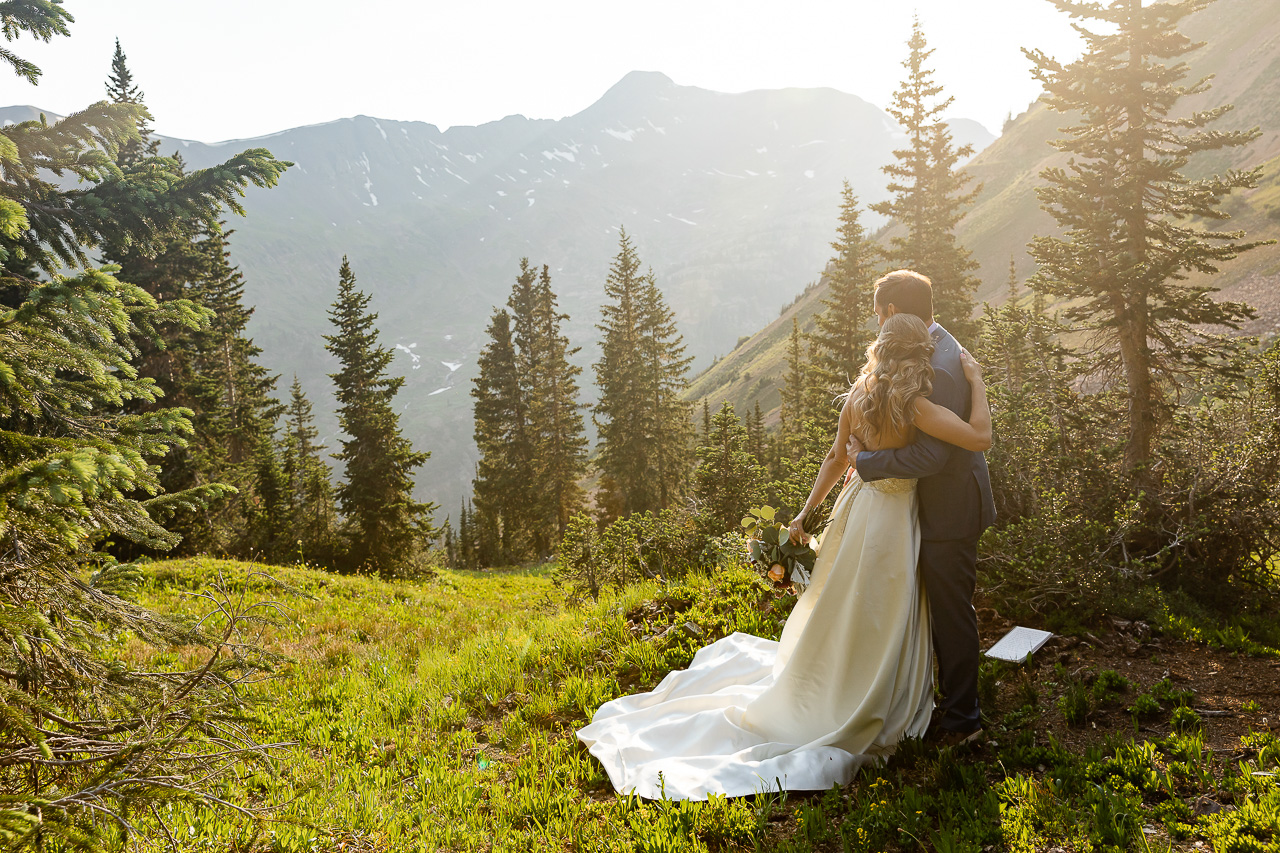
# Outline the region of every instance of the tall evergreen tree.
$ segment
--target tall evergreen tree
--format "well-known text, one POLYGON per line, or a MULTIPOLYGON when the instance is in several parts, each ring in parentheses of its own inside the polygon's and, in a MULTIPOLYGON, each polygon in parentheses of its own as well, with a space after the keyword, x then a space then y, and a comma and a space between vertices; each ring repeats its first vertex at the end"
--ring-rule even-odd
POLYGON ((594 366, 600 396, 593 415, 600 437, 598 460, 607 504, 626 514, 666 508, 678 497, 686 479, 692 425, 688 405, 680 397, 689 363, 671 311, 667 307, 652 273, 641 274, 639 257, 627 233, 621 229, 619 253, 612 262, 605 286, 606 300, 598 328, 603 334, 600 359, 594 366))
POLYGON ((858 200, 846 180, 843 186, 837 238, 831 245, 836 253, 829 263, 827 274, 828 294, 823 300, 826 309, 815 316, 816 330, 810 336, 815 348, 815 370, 828 388, 837 393, 847 390, 865 358, 865 348, 875 338, 868 326, 872 314, 873 284, 876 274, 879 249, 867 236, 859 220, 858 200))
POLYGON ((110 74, 106 87, 107 95, 111 102, 118 104, 133 104, 144 108, 137 121, 138 134, 139 138, 125 143, 118 149, 117 162, 123 167, 133 166, 150 157, 157 156, 159 148, 159 140, 153 138, 153 133, 150 123, 150 115, 145 109, 144 94, 134 82, 132 74, 127 66, 127 59, 121 47, 119 39, 116 39, 110 74))
MULTIPOLYGON (((502 563, 520 562, 532 556, 532 530, 536 516, 531 505, 538 485, 534 480, 535 445, 530 436, 529 399, 513 335, 511 316, 507 309, 496 309, 486 331, 489 341, 478 356, 478 371, 471 393, 474 399, 474 439, 480 455, 473 484, 476 512, 490 519, 498 534, 497 560, 502 563)), ((528 269, 528 284, 532 286, 533 272, 528 269)), ((525 277, 523 272, 516 285, 517 291, 525 277)))
POLYGON ((719 535, 740 529, 739 521, 753 505, 759 501, 765 473, 755 457, 748 451, 749 435, 729 402, 725 401, 713 419, 711 433, 705 444, 696 450, 698 465, 695 472, 693 492, 700 526, 707 535, 719 535))
POLYGON ((274 424, 284 409, 274 395, 277 378, 258 362, 262 350, 246 333, 254 309, 244 305, 244 278, 230 260, 229 233, 217 222, 206 227, 199 247, 208 258, 207 272, 195 286, 194 299, 214 313, 210 326, 191 337, 189 355, 193 371, 181 393, 193 410, 196 433, 189 453, 169 476, 226 482, 238 488, 237 494, 206 515, 202 524, 181 524, 184 551, 217 550, 243 556, 253 554, 280 560, 295 550, 283 526, 267 510, 269 492, 284 500, 285 493, 280 485, 261 481, 261 476, 280 477, 274 424))
POLYGON ((810 394, 808 390, 811 369, 806 360, 803 345, 803 338, 799 329, 798 321, 793 317, 792 329, 788 339, 787 351, 787 371, 784 377, 781 392, 780 419, 783 442, 789 449, 797 446, 799 437, 802 433, 807 404, 810 394))
POLYGON ((559 313, 547 266, 538 273, 525 257, 508 301, 509 310, 496 311, 488 330, 489 341, 479 358, 479 370, 472 393, 475 400, 475 440, 481 456, 474 483, 477 512, 498 532, 500 561, 516 562, 547 554, 584 500, 580 481, 586 465, 586 439, 577 400, 577 376, 582 371, 567 360, 575 352, 560 329, 567 315, 559 313))
POLYGON ((641 332, 642 356, 648 376, 649 400, 655 421, 650 453, 657 490, 658 508, 669 508, 685 491, 692 456, 694 432, 692 405, 683 398, 692 357, 686 355, 686 347, 676 325, 674 312, 668 307, 651 269, 645 276, 641 305, 641 332))
POLYGON ((806 348, 804 335, 800 332, 798 323, 793 317, 793 325, 787 347, 787 372, 784 376, 780 407, 781 437, 786 455, 797 457, 805 453, 810 443, 810 422, 825 425, 827 421, 834 422, 835 411, 833 392, 829 389, 814 366, 815 353, 812 343, 806 348))
POLYGON ((1054 145, 1070 157, 1068 165, 1042 171, 1041 203, 1062 227, 1062 237, 1036 236, 1029 246, 1040 267, 1031 282, 1037 291, 1071 301, 1065 317, 1091 336, 1089 367, 1106 380, 1117 377, 1127 396, 1127 441, 1123 463, 1133 489, 1155 500, 1159 487, 1151 466, 1158 429, 1169 413, 1165 406, 1181 377, 1228 366, 1235 347, 1231 340, 1204 331, 1206 327, 1233 328, 1254 314, 1247 305, 1213 300, 1216 288, 1207 282, 1187 283, 1189 273, 1215 273, 1218 265, 1259 244, 1241 242, 1243 233, 1210 229, 1200 224, 1229 218, 1219 205, 1232 190, 1256 186, 1259 168, 1190 180, 1182 172, 1196 154, 1249 144, 1259 132, 1208 130, 1231 106, 1190 113, 1179 109, 1180 98, 1208 90, 1208 78, 1183 86, 1189 67, 1177 60, 1199 47, 1177 31, 1184 17, 1210 6, 1213 0, 1178 0, 1144 5, 1140 0, 1114 0, 1108 4, 1052 0, 1056 7, 1085 22, 1075 26, 1086 38, 1087 50, 1079 60, 1064 66, 1039 51, 1027 51, 1052 109, 1079 116, 1054 145))
POLYGON ((933 80, 933 71, 924 65, 933 51, 929 49, 920 22, 914 21, 908 56, 903 65, 908 74, 895 92, 888 112, 904 127, 909 147, 893 151, 896 160, 882 168, 890 177, 890 198, 869 208, 898 222, 906 234, 893 236, 884 254, 891 268, 910 268, 932 279, 935 317, 962 340, 971 340, 975 334, 973 294, 980 282, 971 274, 979 265, 955 239, 955 226, 982 187, 967 188, 971 178, 957 167, 960 160, 974 153, 970 145, 955 147, 942 115, 954 99, 941 97, 944 88, 933 80))
POLYGON ((399 417, 390 404, 405 380, 385 375, 392 358, 391 350, 380 346, 374 323, 378 316, 368 311, 369 295, 358 290, 349 262, 344 255, 339 274, 338 294, 329 314, 336 333, 325 336, 326 348, 339 359, 341 368, 333 375, 340 427, 347 435, 335 457, 344 463, 344 479, 335 491, 345 520, 346 567, 375 570, 383 577, 399 576, 410 566, 416 544, 431 535, 430 515, 436 506, 413 499, 413 472, 429 458, 429 452, 416 452, 399 431, 399 417))
MULTIPOLYGON (((226 491, 218 484, 163 494, 157 461, 191 434, 188 412, 155 406, 160 388, 136 371, 137 344, 168 324, 194 329, 210 320, 210 312, 186 299, 157 300, 141 287, 90 267, 107 245, 124 242, 159 250, 175 226, 193 213, 232 207, 247 183, 272 186, 286 165, 260 149, 240 155, 226 168, 183 176, 163 157, 145 175, 120 169, 114 158, 120 148, 138 140, 139 106, 100 103, 52 125, 40 119, 0 128, 0 510, 5 546, 0 553, 0 671, 5 672, 0 730, 0 835, 6 849, 95 849, 122 846, 117 831, 131 812, 168 797, 216 799, 211 788, 254 745, 237 735, 244 713, 236 687, 256 666, 250 645, 238 645, 230 654, 201 627, 164 619, 129 600, 140 576, 136 566, 118 564, 101 550, 109 538, 161 548, 177 540, 159 522, 178 505, 196 505, 226 491), (216 647, 206 664, 182 673, 137 669, 127 656, 105 660, 100 651, 124 634, 146 642, 216 647)), ((7 3, 0 35, 9 43, 25 33, 44 40, 67 33, 68 15, 59 2, 7 3)), ((32 83, 39 79, 40 68, 3 47, 0 60, 32 83)), ((232 604, 228 627, 240 622, 232 604)))
POLYGON ((313 407, 295 374, 290 390, 290 401, 285 411, 282 460, 281 464, 289 509, 291 554, 331 566, 334 556, 336 515, 329 467, 322 457, 323 446, 317 440, 319 434, 314 425, 313 407))
POLYGON ((568 360, 579 351, 561 332, 561 325, 569 316, 558 311, 556 294, 552 291, 548 265, 543 265, 535 291, 534 335, 540 344, 529 352, 538 359, 528 361, 526 382, 529 388, 530 418, 536 451, 537 473, 536 480, 542 519, 535 538, 541 553, 549 553, 551 543, 562 539, 571 517, 580 510, 585 496, 579 482, 586 470, 587 444, 583 419, 578 401, 578 377, 583 370, 568 360), (555 538, 549 539, 547 535, 552 530, 555 538))
MULTIPOLYGON (((183 553, 209 552, 275 558, 282 530, 264 511, 264 498, 259 489, 259 475, 274 471, 264 457, 274 439, 273 423, 281 410, 273 395, 275 378, 255 361, 262 351, 247 336, 246 327, 253 310, 243 305, 243 277, 230 261, 228 236, 224 223, 208 211, 192 210, 169 226, 160 246, 143 246, 127 239, 110 240, 103 255, 120 267, 120 276, 140 286, 159 300, 187 299, 214 312, 213 323, 198 331, 174 324, 161 327, 158 341, 141 334, 137 340, 139 373, 155 379, 164 392, 164 403, 192 409, 196 435, 186 448, 171 453, 162 463, 161 481, 167 490, 180 490, 204 483, 224 482, 237 490, 217 505, 177 513, 168 525, 183 537, 178 550, 183 553)), ((106 90, 114 103, 135 107, 139 141, 119 145, 114 161, 127 174, 137 174, 142 181, 153 182, 155 165, 167 162, 177 177, 185 174, 181 158, 165 161, 156 157, 158 143, 150 138, 149 116, 118 41, 106 90)))
POLYGON ((768 460, 767 445, 767 437, 762 410, 758 399, 754 404, 753 412, 748 418, 746 423, 747 433, 747 451, 762 465, 766 465, 768 460))

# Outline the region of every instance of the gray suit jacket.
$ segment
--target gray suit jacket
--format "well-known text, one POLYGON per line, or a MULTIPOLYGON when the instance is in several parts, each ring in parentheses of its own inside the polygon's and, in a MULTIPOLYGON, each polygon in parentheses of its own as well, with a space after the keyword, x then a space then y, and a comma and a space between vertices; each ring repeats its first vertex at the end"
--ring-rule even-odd
MULTIPOLYGON (((915 442, 903 448, 858 453, 856 468, 864 481, 888 478, 918 478, 919 513, 922 537, 931 540, 977 539, 994 520, 995 510, 987 466, 983 454, 964 450, 920 432, 915 442)), ((960 345, 950 333, 938 325, 932 334, 935 349, 931 362, 935 373, 930 400, 967 420, 971 410, 971 390, 960 361, 960 345)))

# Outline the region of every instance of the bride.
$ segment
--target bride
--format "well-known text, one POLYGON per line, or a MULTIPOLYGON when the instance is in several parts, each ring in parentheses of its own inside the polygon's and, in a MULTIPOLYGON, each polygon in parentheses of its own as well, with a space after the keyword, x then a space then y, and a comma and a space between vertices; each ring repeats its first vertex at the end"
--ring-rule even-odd
MULTIPOLYGON (((653 691, 609 701, 577 735, 605 768, 616 791, 645 797, 702 800, 712 793, 738 796, 773 790, 820 790, 849 782, 860 765, 887 757, 901 738, 923 736, 933 707, 931 644, 927 603, 915 572, 920 541, 914 480, 879 480, 865 484, 854 473, 836 501, 808 587, 798 601, 777 643, 737 632, 697 651, 689 669, 670 673, 653 691)), ((907 446, 918 430, 965 449, 979 451, 990 447, 990 416, 979 365, 965 352, 961 361, 973 395, 969 423, 925 398, 931 393, 933 344, 923 320, 898 312, 887 319, 843 405, 834 444, 822 464, 808 500, 790 530, 798 541, 803 517, 819 505, 849 466, 845 448, 852 433, 870 450, 907 446)))

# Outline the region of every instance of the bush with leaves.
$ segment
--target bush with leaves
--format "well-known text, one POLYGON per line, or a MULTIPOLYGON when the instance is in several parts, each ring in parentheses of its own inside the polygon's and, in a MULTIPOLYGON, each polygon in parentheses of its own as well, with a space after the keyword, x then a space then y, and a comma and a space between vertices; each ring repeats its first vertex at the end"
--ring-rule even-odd
POLYGON ((1117 410, 1124 402, 1116 392, 1084 390, 1074 360, 1053 342, 1060 329, 1039 307, 1023 308, 1013 302, 987 312, 979 351, 987 370, 996 442, 988 456, 998 513, 998 525, 983 537, 981 556, 985 587, 1014 613, 1032 610, 1085 621, 1118 606, 1142 608, 1136 589, 1157 579, 1167 587, 1195 590, 1198 600, 1220 606, 1265 606, 1277 590, 1269 566, 1280 551, 1280 346, 1273 345, 1223 377, 1178 389, 1184 401, 1159 437, 1154 475, 1163 500, 1155 514, 1127 491, 1122 467, 1126 437, 1117 410), (1150 539, 1153 525, 1158 527, 1157 548, 1134 547, 1150 539))
POLYGON ((617 519, 601 529, 595 518, 586 512, 574 515, 560 544, 558 564, 553 576, 572 599, 582 599, 589 595, 595 601, 604 589, 620 590, 633 583, 650 579, 665 581, 674 580, 691 572, 717 564, 715 540, 701 533, 698 517, 692 509, 672 507, 657 513, 636 513, 617 519))

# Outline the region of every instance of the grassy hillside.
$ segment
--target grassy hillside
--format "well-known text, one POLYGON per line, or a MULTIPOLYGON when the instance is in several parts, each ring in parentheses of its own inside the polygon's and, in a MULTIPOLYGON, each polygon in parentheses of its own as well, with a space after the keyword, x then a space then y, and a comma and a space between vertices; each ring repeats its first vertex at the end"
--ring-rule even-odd
MULTIPOLYGON (((246 564, 193 560, 153 564, 143 598, 160 609, 203 615, 209 602, 191 594, 219 577, 227 593, 279 602, 281 619, 258 627, 254 640, 286 658, 276 676, 251 686, 251 721, 262 742, 279 744, 267 765, 232 776, 219 793, 228 802, 261 812, 256 819, 187 802, 159 809, 177 850, 296 851, 785 851, 874 850, 1197 849, 1274 851, 1280 832, 1279 740, 1275 737, 1275 654, 1228 628, 1217 633, 1218 649, 1178 639, 1195 631, 1176 619, 1151 627, 1121 621, 1078 638, 1057 639, 1025 667, 984 665, 981 683, 992 741, 978 751, 941 750, 909 742, 887 768, 868 770, 847 789, 696 804, 647 803, 615 795, 599 767, 572 735, 604 699, 652 687, 666 672, 689 662, 696 647, 738 629, 776 638, 789 603, 740 569, 669 585, 634 587, 620 597, 581 609, 565 605, 544 569, 486 573, 443 573, 432 581, 391 583, 287 568, 268 569, 290 589, 279 588, 246 564)), ((156 668, 198 664, 194 649, 156 652, 126 638, 107 653, 143 659, 156 668)), ((979 611, 988 643, 1008 624, 985 607, 979 611)), ((135 817, 163 837, 153 816, 135 817)))
MULTIPOLYGON (((1183 58, 1189 67, 1188 84, 1202 77, 1212 77, 1209 91, 1184 99, 1179 106, 1186 113, 1232 104, 1235 108, 1211 127, 1224 131, 1258 127, 1263 133, 1253 145, 1202 155, 1188 166, 1191 175, 1267 166, 1274 183, 1276 158, 1280 156, 1280 115, 1274 108, 1280 92, 1280 16, 1274 3, 1254 0, 1221 0, 1185 21, 1184 34, 1205 46, 1183 58)), ((1047 145, 1071 119, 1038 103, 1005 127, 1002 137, 981 152, 965 167, 984 188, 974 207, 958 227, 958 236, 981 263, 979 300, 1001 301, 1011 255, 1021 276, 1030 275, 1035 267, 1025 248, 1032 235, 1054 232, 1054 221, 1040 209, 1034 191, 1043 167, 1063 164, 1063 156, 1047 145)), ((1273 248, 1253 251, 1222 270, 1212 283, 1223 290, 1223 298, 1237 300, 1260 293, 1259 279, 1267 279, 1272 290, 1280 261, 1280 251, 1273 248)), ((1246 229, 1253 240, 1280 238, 1280 218, 1266 217, 1275 200, 1261 190, 1243 194, 1227 208, 1236 220, 1230 225, 1246 229)), ((1254 303, 1268 319, 1247 330, 1255 335, 1280 323, 1280 307, 1273 296, 1254 303)))
POLYGON ((732 351, 700 374, 690 384, 685 396, 700 405, 706 399, 714 412, 724 400, 730 401, 739 415, 744 417, 758 403, 766 414, 766 426, 777 426, 780 392, 787 369, 787 348, 794 321, 798 323, 802 333, 814 331, 814 317, 823 307, 821 301, 827 290, 824 284, 811 285, 768 326, 742 342, 732 351))

